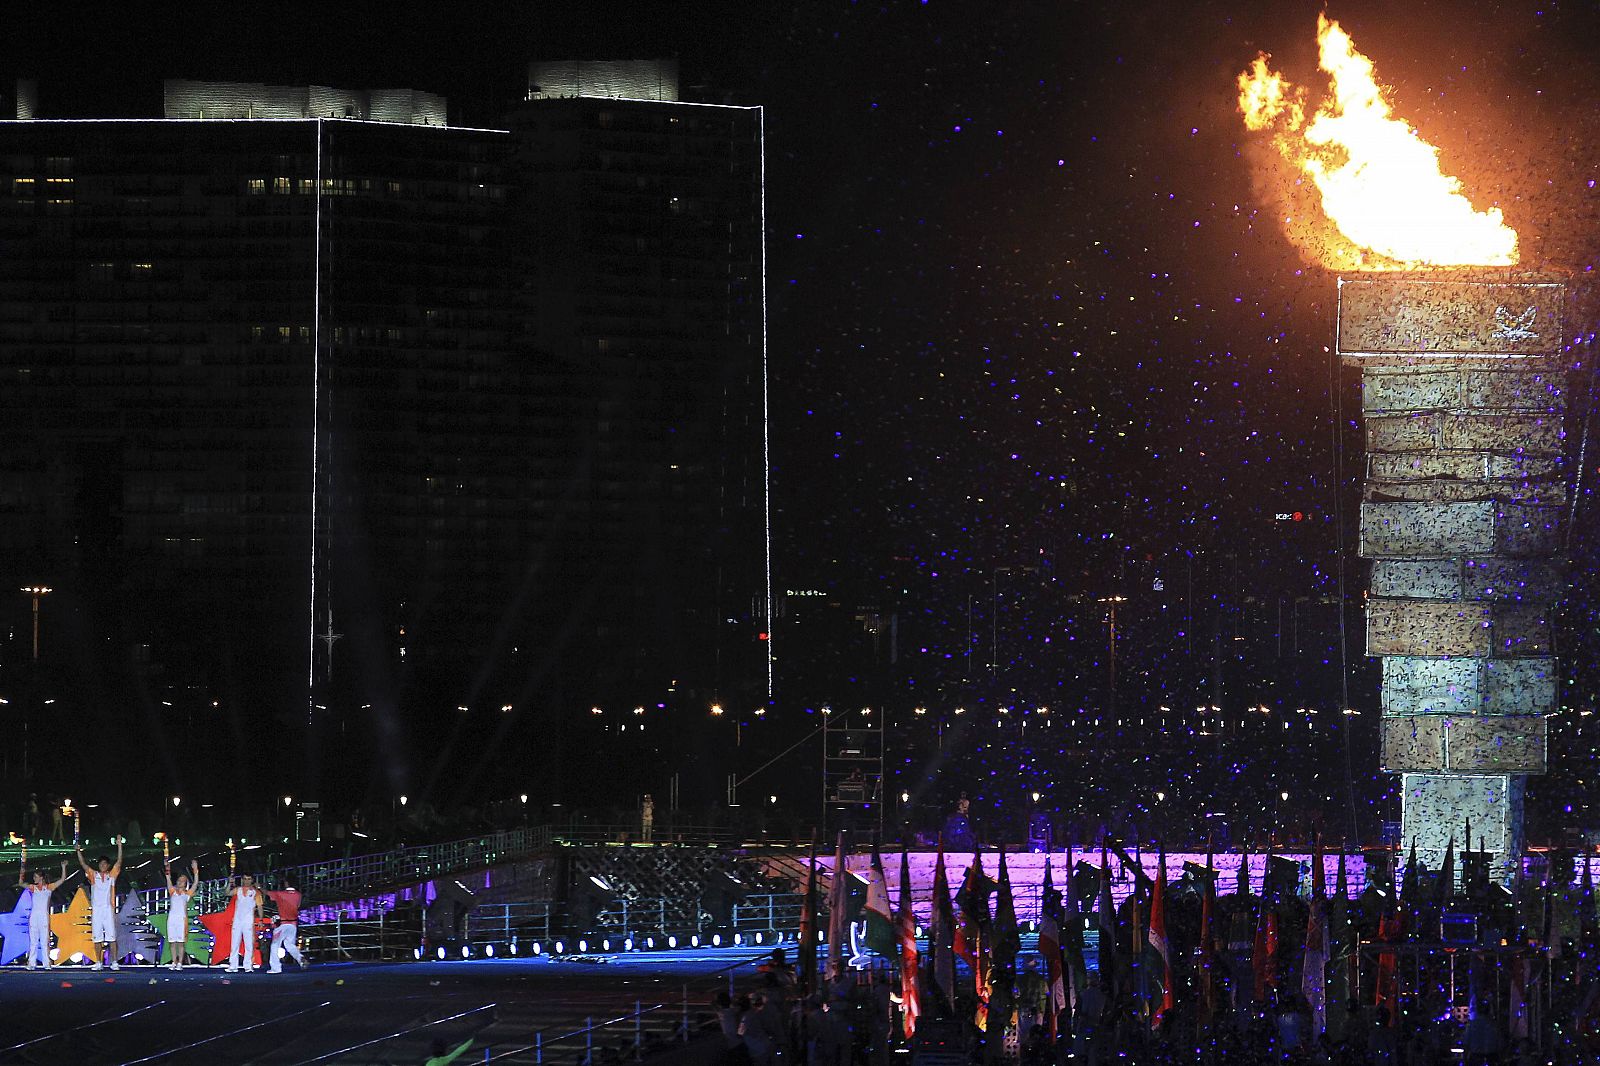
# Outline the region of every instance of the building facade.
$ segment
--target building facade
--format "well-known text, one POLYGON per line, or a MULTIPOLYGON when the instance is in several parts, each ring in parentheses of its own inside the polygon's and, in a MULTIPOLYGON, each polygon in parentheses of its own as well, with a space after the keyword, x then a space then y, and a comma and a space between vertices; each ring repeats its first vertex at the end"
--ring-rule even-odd
POLYGON ((218 788, 229 776, 205 765, 259 767, 289 751, 306 766, 305 788, 344 797, 529 791, 535 779, 557 802, 596 783, 565 769, 612 711, 701 718, 712 701, 764 702, 768 694, 764 284, 760 109, 588 98, 530 100, 501 130, 442 126, 443 102, 426 94, 305 92, 412 119, 232 117, 299 96, 273 87, 169 83, 183 116, 157 120, 22 120, 0 123, 0 554, 13 585, 51 584, 40 665, 32 670, 14 631, 0 670, 71 713, 37 717, 38 749, 112 759, 141 744, 170 788, 218 788))

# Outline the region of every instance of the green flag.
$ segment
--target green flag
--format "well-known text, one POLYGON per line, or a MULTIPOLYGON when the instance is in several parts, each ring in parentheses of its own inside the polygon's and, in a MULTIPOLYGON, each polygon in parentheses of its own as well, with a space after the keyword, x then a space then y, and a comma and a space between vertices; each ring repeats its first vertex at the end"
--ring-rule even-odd
POLYGON ((865 945, 879 955, 888 958, 895 958, 898 953, 898 942, 895 923, 888 895, 885 875, 878 846, 874 844, 865 902, 861 914, 865 922, 865 945))

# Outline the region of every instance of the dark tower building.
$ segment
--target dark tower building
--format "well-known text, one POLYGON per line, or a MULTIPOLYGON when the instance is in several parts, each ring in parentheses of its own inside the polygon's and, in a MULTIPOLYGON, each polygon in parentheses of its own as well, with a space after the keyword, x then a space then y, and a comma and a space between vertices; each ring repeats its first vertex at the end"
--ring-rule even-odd
POLYGON ((244 770, 308 753, 308 786, 335 800, 434 791, 438 799, 529 792, 576 800, 653 784, 571 772, 622 715, 687 749, 711 702, 762 704, 769 694, 761 109, 679 103, 671 65, 639 65, 657 85, 641 100, 536 91, 502 130, 446 126, 444 100, 423 93, 168 82, 165 119, 0 122, 0 565, 13 586, 49 584, 41 665, 29 668, 22 596, 0 678, 57 701, 31 707, 35 782, 45 788, 73 745, 77 767, 137 749, 152 789, 219 790, 244 770))

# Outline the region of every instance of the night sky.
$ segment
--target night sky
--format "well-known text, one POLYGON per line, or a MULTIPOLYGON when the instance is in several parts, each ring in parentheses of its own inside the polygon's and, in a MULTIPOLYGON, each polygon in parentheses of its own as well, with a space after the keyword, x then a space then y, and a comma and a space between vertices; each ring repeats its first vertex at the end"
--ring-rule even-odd
MULTIPOLYGON (((1094 597, 1118 591, 1130 565, 1227 550, 1248 575, 1283 555, 1275 512, 1305 511, 1312 525, 1292 544, 1293 568, 1257 577, 1290 596, 1332 593, 1340 505, 1352 545, 1360 434, 1345 424, 1346 484, 1334 481, 1334 400, 1358 411, 1353 371, 1331 395, 1334 278, 1292 249, 1234 107, 1234 76, 1262 49, 1296 81, 1314 81, 1315 3, 804 2, 324 5, 132 5, 70 20, 43 6, 7 15, 0 74, 39 77, 42 116, 158 114, 163 76, 373 87, 401 85, 447 94, 455 121, 488 125, 522 93, 527 58, 679 56, 686 96, 766 105, 777 585, 894 599, 937 631, 993 570, 1048 553, 1061 591, 1094 597)), ((1329 7, 1393 88, 1396 110, 1436 144, 1479 208, 1497 204, 1521 234, 1525 267, 1591 273, 1600 232, 1600 10, 1584 3, 1361 3, 1329 7)), ((1596 447, 1590 449, 1574 551, 1583 569, 1594 557, 1596 447)), ((1581 348, 1568 434, 1581 437, 1592 372, 1581 348)), ((1574 646, 1595 649, 1591 588, 1574 596, 1574 646)), ((1592 677, 1569 689, 1568 703, 1594 700, 1592 677)), ((1593 320, 1591 293, 1579 292, 1579 323, 1593 320)), ((1349 591, 1359 597, 1366 572, 1353 565, 1349 591)))

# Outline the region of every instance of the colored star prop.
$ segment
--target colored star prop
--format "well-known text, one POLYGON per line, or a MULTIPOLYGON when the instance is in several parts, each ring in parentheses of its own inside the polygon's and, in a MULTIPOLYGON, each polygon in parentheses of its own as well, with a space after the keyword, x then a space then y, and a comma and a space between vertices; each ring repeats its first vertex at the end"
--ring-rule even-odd
MULTIPOLYGON (((212 948, 212 935, 202 923, 194 896, 190 895, 186 910, 186 948, 188 957, 191 962, 198 962, 211 958, 212 948)), ((174 943, 164 939, 159 961, 164 964, 174 961, 174 943)), ((154 916, 152 920, 163 934, 166 928, 166 915, 154 916)))
MULTIPOLYGON (((229 941, 237 898, 230 895, 229 905, 222 911, 200 915, 200 922, 213 938, 210 947, 210 965, 223 965, 227 964, 230 947, 229 941)), ((257 966, 261 964, 260 937, 260 929, 264 922, 258 919, 256 923, 256 935, 252 940, 252 957, 250 965, 257 966)))
POLYGON ((52 914, 50 918, 50 928, 56 939, 59 963, 70 962, 75 954, 81 955, 84 961, 91 963, 99 961, 99 950, 92 940, 91 904, 87 893, 81 886, 74 894, 71 903, 66 911, 52 914))
POLYGON ((133 890, 127 894, 117 914, 117 937, 116 950, 120 959, 136 956, 145 961, 155 961, 162 940, 151 926, 150 918, 139 893, 133 890))
POLYGON ((6 913, 0 913, 0 965, 5 965, 18 958, 26 951, 31 908, 30 892, 22 891, 13 911, 6 913))

